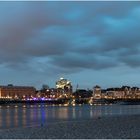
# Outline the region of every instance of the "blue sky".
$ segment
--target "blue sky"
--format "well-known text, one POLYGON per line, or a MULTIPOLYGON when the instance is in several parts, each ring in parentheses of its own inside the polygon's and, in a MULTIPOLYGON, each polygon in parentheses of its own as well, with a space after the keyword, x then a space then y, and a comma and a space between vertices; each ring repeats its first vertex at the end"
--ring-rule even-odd
POLYGON ((122 1, 115 2, 113 1, 104 2, 106 1, 75 2, 77 1, 65 2, 44 1, 40 2, 38 1, 32 2, 27 1, 21 2, 22 1, 12 2, 0 2, 0 78, 0 85, 11 83, 15 85, 32 85, 39 89, 42 84, 47 84, 51 87, 54 87, 57 79, 64 77, 72 81, 74 89, 78 83, 80 88, 91 88, 97 84, 104 88, 125 85, 136 86, 140 86, 140 75, 139 77, 140 66, 140 2, 122 1))

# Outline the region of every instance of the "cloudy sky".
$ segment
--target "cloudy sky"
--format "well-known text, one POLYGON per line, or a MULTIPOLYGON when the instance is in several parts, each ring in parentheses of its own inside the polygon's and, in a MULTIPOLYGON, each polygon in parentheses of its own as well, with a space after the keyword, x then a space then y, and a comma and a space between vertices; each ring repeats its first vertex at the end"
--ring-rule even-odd
POLYGON ((140 86, 140 2, 124 2, 120 1, 116 2, 111 1, 105 2, 98 1, 82 2, 70 1, 72 2, 52 2, 54 1, 30 2, 26 1, 22 2, 19 1, 15 2, 1 2, 0 3, 0 84, 2 85, 11 83, 17 85, 32 85, 38 88, 40 88, 42 84, 47 84, 51 87, 55 87, 55 81, 61 77, 64 77, 72 81, 75 88, 78 82, 80 88, 91 88, 97 84, 104 88, 113 86, 114 87, 123 85, 140 86))

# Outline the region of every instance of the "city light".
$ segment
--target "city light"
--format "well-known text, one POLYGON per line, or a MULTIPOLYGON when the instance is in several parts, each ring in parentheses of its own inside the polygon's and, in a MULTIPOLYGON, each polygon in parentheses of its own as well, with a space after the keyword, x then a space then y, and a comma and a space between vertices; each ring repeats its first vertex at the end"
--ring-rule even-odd
POLYGON ((94 86, 92 90, 76 89, 76 92, 72 92, 72 85, 70 81, 66 79, 61 77, 56 83, 56 88, 49 88, 49 86, 48 85, 42 86, 44 87, 40 90, 36 91, 34 87, 15 86, 11 85, 5 86, 1 86, 0 91, 1 94, 0 99, 1 100, 8 102, 12 101, 19 102, 45 102, 55 103, 59 102, 65 106, 71 105, 74 106, 77 104, 87 104, 92 105, 103 104, 116 103, 120 101, 135 100, 139 100, 140 98, 140 89, 137 87, 132 87, 124 86, 117 88, 110 88, 102 90, 103 89, 99 86, 98 85, 94 86))

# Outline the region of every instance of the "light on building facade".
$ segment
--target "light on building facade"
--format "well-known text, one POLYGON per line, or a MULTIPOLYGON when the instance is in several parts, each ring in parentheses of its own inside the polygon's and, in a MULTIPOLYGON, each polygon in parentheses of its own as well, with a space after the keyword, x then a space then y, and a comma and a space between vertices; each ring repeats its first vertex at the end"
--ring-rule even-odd
POLYGON ((72 87, 71 82, 66 79, 65 79, 61 77, 56 83, 57 92, 60 94, 63 94, 63 96, 67 97, 68 95, 69 97, 72 92, 72 87))

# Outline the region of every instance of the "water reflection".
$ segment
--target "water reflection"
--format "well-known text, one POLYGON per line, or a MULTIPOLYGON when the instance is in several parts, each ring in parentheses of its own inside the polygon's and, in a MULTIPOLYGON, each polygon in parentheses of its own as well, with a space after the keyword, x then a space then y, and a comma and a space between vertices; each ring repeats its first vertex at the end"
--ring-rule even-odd
MULTIPOLYGON (((15 108, 13 113, 15 114, 13 114, 14 118, 13 123, 14 121, 14 126, 17 127, 18 125, 18 118, 19 120, 18 115, 19 117, 18 113, 18 109, 16 108, 15 108)), ((22 117, 23 117, 23 116, 22 115, 22 117)), ((7 123, 7 122, 6 121, 6 123, 7 123)))
POLYGON ((93 112, 91 107, 90 109, 90 112, 89 113, 91 119, 93 116, 93 112))
POLYGON ((76 116, 75 108, 72 108, 72 116, 75 120, 76 116))
POLYGON ((67 119, 68 117, 68 110, 66 106, 66 108, 62 107, 62 110, 60 107, 59 110, 60 111, 56 112, 56 115, 58 115, 59 119, 67 119))
POLYGON ((84 119, 89 119, 95 118, 100 116, 109 115, 125 115, 136 114, 140 114, 140 105, 126 106, 115 105, 109 106, 111 105, 97 106, 90 106, 86 105, 78 106, 67 106, 69 107, 63 106, 51 106, 43 104, 25 105, 20 105, 22 104, 18 105, 15 105, 1 106, 0 111, 0 129, 4 128, 19 127, 34 125, 38 125, 42 124, 45 125, 50 122, 61 121, 66 120, 70 120, 77 119, 75 120, 84 119))
MULTIPOLYGON (((22 122, 23 126, 26 126, 26 120, 27 118, 26 113, 26 109, 23 109, 23 111, 22 118, 23 116, 22 122)), ((23 108, 24 108, 24 107, 23 106, 23 108)))
POLYGON ((26 105, 21 106, 24 108, 26 108, 26 105))
POLYGON ((92 109, 93 113, 93 116, 91 117, 96 117, 101 116, 101 107, 97 106, 95 106, 95 110, 93 111, 92 109))
POLYGON ((8 107, 6 114, 5 118, 6 116, 6 126, 9 127, 10 125, 11 120, 10 113, 10 109, 8 107))
POLYGON ((46 114, 44 106, 42 104, 40 112, 41 116, 41 124, 44 124, 45 122, 46 114))

